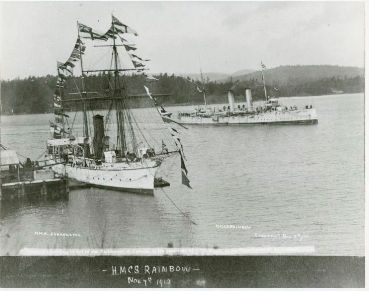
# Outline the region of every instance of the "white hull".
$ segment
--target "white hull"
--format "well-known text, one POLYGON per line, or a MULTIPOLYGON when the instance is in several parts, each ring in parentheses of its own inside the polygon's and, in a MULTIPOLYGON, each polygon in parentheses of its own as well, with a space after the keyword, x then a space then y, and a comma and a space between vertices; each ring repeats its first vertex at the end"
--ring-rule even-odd
POLYGON ((158 164, 152 162, 152 164, 147 166, 140 163, 134 163, 129 165, 125 163, 104 164, 95 168, 91 168, 68 164, 60 164, 52 166, 53 171, 59 174, 69 176, 67 177, 81 182, 99 187, 114 189, 125 191, 152 194, 154 189, 154 182, 155 174, 158 168, 158 164))
POLYGON ((251 114, 236 114, 228 116, 224 115, 219 115, 215 114, 208 116, 200 116, 202 115, 194 116, 179 116, 175 121, 182 124, 221 124, 225 125, 238 124, 314 124, 318 122, 317 116, 315 108, 310 109, 299 110, 289 111, 275 111, 251 114))

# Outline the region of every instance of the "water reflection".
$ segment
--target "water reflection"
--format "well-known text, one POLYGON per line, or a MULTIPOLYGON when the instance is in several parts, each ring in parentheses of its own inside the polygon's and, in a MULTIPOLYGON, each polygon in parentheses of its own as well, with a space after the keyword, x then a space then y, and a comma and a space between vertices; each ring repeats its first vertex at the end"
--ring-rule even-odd
POLYGON ((23 196, 19 196, 18 193, 14 193, 14 195, 10 195, 5 198, 7 199, 0 200, 0 219, 4 219, 8 217, 8 216, 17 215, 26 209, 34 208, 37 209, 37 208, 54 207, 62 202, 66 203, 69 199, 69 193, 65 192, 56 193, 54 192, 49 192, 44 195, 40 193, 29 193, 23 196))

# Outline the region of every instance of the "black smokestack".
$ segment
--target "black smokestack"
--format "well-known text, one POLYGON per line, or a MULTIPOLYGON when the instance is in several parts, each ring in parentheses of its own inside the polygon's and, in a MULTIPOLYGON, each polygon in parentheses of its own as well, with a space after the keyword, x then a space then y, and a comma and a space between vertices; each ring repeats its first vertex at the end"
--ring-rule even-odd
POLYGON ((101 159, 103 154, 103 148, 104 128, 104 120, 102 115, 96 115, 94 116, 93 116, 94 136, 93 142, 94 150, 94 154, 96 159, 101 159))

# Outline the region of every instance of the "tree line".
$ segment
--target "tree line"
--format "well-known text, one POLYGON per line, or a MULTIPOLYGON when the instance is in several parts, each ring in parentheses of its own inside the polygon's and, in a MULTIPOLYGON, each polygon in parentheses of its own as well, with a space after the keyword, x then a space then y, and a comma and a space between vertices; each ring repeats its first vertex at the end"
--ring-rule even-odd
MULTIPOLYGON (((165 105, 186 105, 203 103, 203 94, 198 91, 205 89, 208 103, 223 103, 227 101, 227 93, 229 89, 233 89, 237 101, 244 101, 245 88, 251 88, 254 100, 264 99, 264 88, 260 78, 253 78, 242 81, 227 80, 222 82, 208 81, 204 85, 199 81, 184 77, 166 74, 155 75, 156 80, 148 80, 144 75, 135 75, 127 76, 121 81, 131 94, 145 94, 144 85, 148 87, 153 94, 164 94, 157 97, 158 103, 165 105)), ((53 98, 57 77, 50 75, 40 77, 31 77, 20 79, 1 81, 1 96, 2 114, 21 114, 44 113, 53 112, 53 98)), ((268 95, 279 97, 322 95, 340 93, 358 93, 364 91, 364 76, 332 77, 300 82, 291 81, 281 83, 275 81, 266 84, 268 95)), ((108 74, 101 74, 85 78, 87 91, 99 92, 106 95, 113 81, 113 76, 108 74)), ((78 87, 80 88, 80 79, 68 79, 64 89, 64 98, 71 98, 69 93, 76 92, 78 87)))

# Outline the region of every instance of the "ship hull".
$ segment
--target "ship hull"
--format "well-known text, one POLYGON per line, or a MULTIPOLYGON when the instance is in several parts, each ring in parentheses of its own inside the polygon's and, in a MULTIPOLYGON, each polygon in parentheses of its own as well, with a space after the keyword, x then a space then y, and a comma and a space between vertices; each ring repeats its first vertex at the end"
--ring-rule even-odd
POLYGON ((60 164, 52 166, 53 171, 61 175, 65 175, 69 178, 95 187, 136 193, 149 194, 153 195, 154 189, 154 179, 158 166, 121 169, 116 167, 112 169, 104 168, 98 168, 96 169, 78 166, 60 164))
POLYGON ((216 114, 208 116, 179 116, 176 122, 183 124, 211 125, 238 125, 243 124, 247 125, 268 124, 314 124, 318 123, 317 115, 315 109, 307 109, 305 110, 301 110, 282 112, 284 111, 277 111, 267 112, 255 114, 236 114, 228 116, 224 115, 216 115, 216 114))

